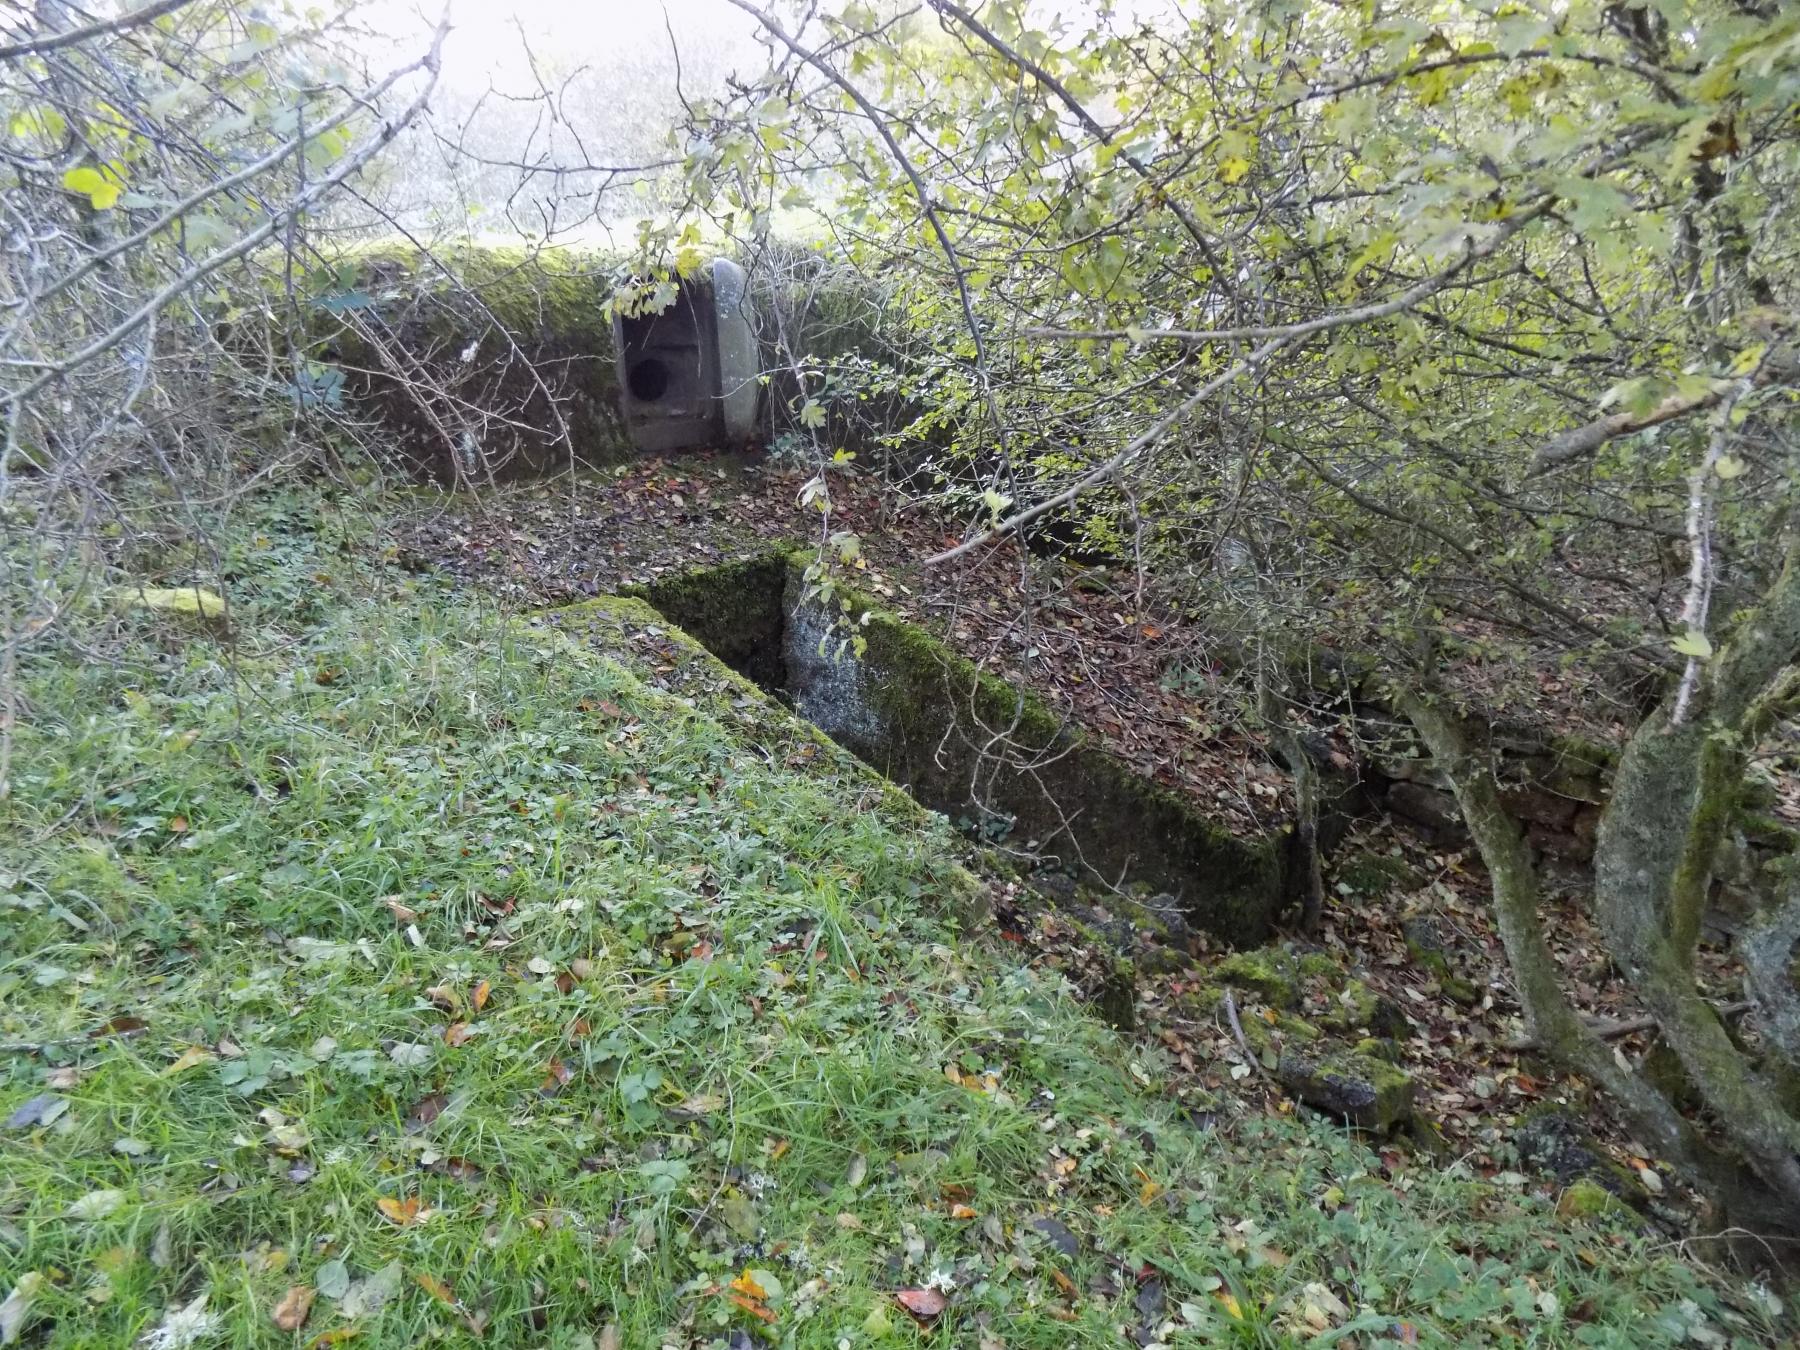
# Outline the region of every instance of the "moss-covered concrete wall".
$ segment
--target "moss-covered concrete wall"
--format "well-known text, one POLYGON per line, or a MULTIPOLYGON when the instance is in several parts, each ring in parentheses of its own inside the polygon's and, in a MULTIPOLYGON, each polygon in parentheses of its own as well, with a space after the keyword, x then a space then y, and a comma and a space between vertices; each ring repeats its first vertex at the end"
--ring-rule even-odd
POLYGON ((784 691, 788 683, 783 647, 785 621, 784 600, 789 560, 783 553, 775 552, 700 572, 679 574, 648 585, 625 587, 625 594, 643 598, 733 670, 769 692, 784 691))
POLYGON ((1123 877, 1175 896, 1194 924, 1234 944, 1257 943, 1269 935, 1284 892, 1284 837, 1239 838, 1206 818, 1192 802, 1144 778, 1082 733, 1066 726, 1036 699, 983 672, 922 630, 856 596, 836 596, 829 607, 808 597, 802 562, 790 562, 786 593, 785 674, 795 709, 934 809, 979 820, 985 810, 1012 818, 1007 843, 1035 846, 1093 880, 1114 884, 1123 877), (864 650, 842 650, 847 631, 836 621, 847 612, 864 650))
POLYGON ((563 250, 535 254, 521 248, 469 247, 426 253, 410 247, 380 244, 350 252, 337 261, 338 284, 318 301, 313 355, 342 369, 344 399, 351 408, 376 420, 407 459, 443 481, 464 484, 556 472, 576 463, 616 463, 632 453, 619 411, 615 355, 607 304, 617 265, 604 255, 563 250))

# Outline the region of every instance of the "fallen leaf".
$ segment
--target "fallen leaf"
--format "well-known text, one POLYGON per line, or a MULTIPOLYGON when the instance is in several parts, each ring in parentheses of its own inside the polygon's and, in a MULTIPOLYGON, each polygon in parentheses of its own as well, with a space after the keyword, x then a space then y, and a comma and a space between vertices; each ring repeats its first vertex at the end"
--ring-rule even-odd
POLYGON ((89 1192, 70 1204, 64 1212, 65 1217, 81 1220, 94 1220, 106 1217, 117 1211, 125 1201, 124 1191, 114 1189, 100 1189, 89 1192))
POLYGON ((896 1291, 895 1300, 923 1326, 930 1326, 947 1306, 948 1301, 945 1294, 935 1288, 916 1288, 896 1291))
POLYGON ((597 1342, 596 1350, 622 1350, 622 1333, 616 1323, 608 1323, 602 1330, 597 1342))
POLYGON ((294 1285, 288 1289, 271 1314, 275 1326, 280 1330, 291 1332, 299 1330, 307 1321, 316 1291, 308 1285, 294 1285))
POLYGON ((460 1157, 450 1157, 435 1166, 452 1179, 465 1182, 479 1182, 483 1176, 483 1168, 468 1159, 460 1157))
POLYGON ((122 1014, 114 1017, 90 1035, 94 1040, 107 1035, 133 1036, 142 1033, 148 1025, 143 1019, 135 1016, 122 1014))
POLYGON ((574 1075, 573 1069, 564 1064, 559 1058, 553 1058, 547 1067, 547 1073, 538 1090, 541 1095, 548 1097, 557 1095, 564 1086, 571 1081, 574 1075))
POLYGON ((423 1206, 420 1196, 415 1195, 402 1198, 382 1197, 377 1201, 377 1207, 385 1217, 398 1226, 414 1225, 421 1222, 432 1213, 431 1207, 423 1206))
POLYGON ((436 1300, 448 1306, 457 1307, 457 1300, 450 1286, 428 1273, 420 1272, 414 1275, 415 1282, 436 1300))
POLYGON ((776 1314, 765 1306, 740 1294, 728 1293, 726 1297, 731 1302, 767 1323, 774 1323, 777 1319, 776 1314))
POLYGON ((351 1327, 337 1327, 318 1336, 310 1344, 312 1350, 329 1350, 329 1347, 351 1340, 359 1334, 359 1329, 351 1327))
POLYGON ((332 1259, 321 1264, 315 1273, 317 1292, 333 1300, 342 1299, 349 1289, 351 1281, 348 1269, 344 1261, 340 1259, 332 1259))
POLYGON ((403 1068, 420 1067, 429 1063, 433 1056, 433 1048, 426 1042, 397 1042, 388 1049, 389 1058, 398 1066, 403 1068))
POLYGON ((341 1311, 346 1318, 354 1319, 377 1313, 400 1292, 405 1277, 401 1262, 394 1261, 375 1274, 352 1285, 345 1295, 340 1305, 341 1311))
POLYGON ((1076 1286, 1069 1276, 1056 1267, 1050 1267, 1049 1272, 1061 1293, 1071 1301, 1076 1301, 1080 1295, 1076 1286))
POLYGON ((417 919, 417 911, 404 903, 399 895, 390 895, 382 899, 381 904, 389 910, 398 923, 409 923, 417 919))
POLYGON ((68 1110, 68 1099, 49 1093, 36 1095, 24 1103, 7 1118, 6 1125, 7 1130, 20 1131, 51 1123, 68 1110))
POLYGON ((35 1270, 20 1274, 4 1302, 0 1304, 0 1346, 9 1346, 16 1343, 30 1315, 31 1306, 44 1282, 44 1276, 35 1270))
POLYGON ((154 1345, 172 1350, 211 1340, 220 1329, 220 1318, 206 1309, 210 1295, 204 1292, 185 1305, 169 1307, 157 1329, 142 1338, 139 1344, 154 1345))
POLYGON ((444 1029, 443 1038, 447 1044, 454 1048, 459 1048, 467 1044, 474 1034, 473 1026, 465 1022, 456 1022, 449 1025, 444 1029))
POLYGON ((173 1076, 211 1060, 215 1057, 211 1051, 202 1046, 191 1046, 171 1064, 161 1071, 163 1077, 173 1076))
POLYGON ((723 1097, 713 1094, 696 1094, 685 1099, 673 1110, 675 1114, 696 1117, 713 1113, 723 1108, 725 1104, 723 1097))
POLYGON ((491 982, 484 979, 476 984, 471 995, 471 1005, 473 1010, 477 1012, 481 1011, 487 1003, 491 994, 491 982))
POLYGON ((433 1092, 419 1099, 414 1105, 406 1120, 404 1128, 410 1133, 415 1133, 434 1122, 448 1104, 448 1096, 441 1092, 433 1092))

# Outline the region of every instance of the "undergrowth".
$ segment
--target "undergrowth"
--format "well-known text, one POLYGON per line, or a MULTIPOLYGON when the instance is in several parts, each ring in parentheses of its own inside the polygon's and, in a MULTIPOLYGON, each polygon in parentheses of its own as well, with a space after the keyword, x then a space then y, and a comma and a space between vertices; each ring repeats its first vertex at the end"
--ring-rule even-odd
POLYGON ((1082 1010, 1060 983, 959 932, 948 914, 956 841, 887 812, 865 778, 824 758, 791 764, 607 653, 482 612, 463 596, 384 564, 372 520, 284 491, 230 537, 231 632, 181 626, 167 615, 108 614, 109 658, 70 638, 27 662, 0 898, 0 1286, 23 1344, 420 1344, 438 1339, 510 1346, 989 1346, 1761 1343, 1779 1338, 1774 1301, 1716 1281, 1612 1219, 1568 1223, 1534 1198, 1448 1170, 1405 1169, 1330 1126, 1287 1119, 1199 1119, 1171 1108, 1156 1047, 1123 1041, 1082 1010), (893 1296, 904 1289, 941 1311, 921 1326, 893 1296))

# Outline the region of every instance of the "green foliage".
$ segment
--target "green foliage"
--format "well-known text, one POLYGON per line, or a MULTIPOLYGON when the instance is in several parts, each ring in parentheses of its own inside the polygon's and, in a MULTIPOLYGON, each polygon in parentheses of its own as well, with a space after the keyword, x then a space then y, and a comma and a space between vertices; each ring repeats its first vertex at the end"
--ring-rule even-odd
MULTIPOLYGON (((777 74, 695 116, 686 169, 694 206, 759 248, 769 226, 759 203, 802 181, 840 229, 847 261, 886 286, 909 334, 893 374, 921 410, 895 449, 938 470, 937 493, 954 517, 980 527, 1079 481, 1247 349, 1253 337, 1167 343, 1160 331, 1280 326, 1392 300, 1381 312, 1292 346, 1121 465, 1130 495, 1079 498, 1071 526, 1100 554, 1142 545, 1151 582, 1178 602, 1213 587, 1204 561, 1246 539, 1278 585, 1228 591, 1247 632, 1296 631, 1407 658, 1473 606, 1489 631, 1486 661, 1522 700, 1547 653, 1613 694, 1621 669, 1653 670, 1702 647, 1703 632, 1646 653, 1643 635, 1667 630, 1681 604, 1676 586, 1606 589, 1596 572, 1659 573, 1668 532, 1682 532, 1688 467, 1699 457, 1706 419, 1687 415, 1601 439, 1582 470, 1530 477, 1538 450, 1605 413, 1651 416, 1669 400, 1705 399, 1722 378, 1766 374, 1771 329, 1786 334, 1792 197, 1800 178, 1791 108, 1800 91, 1800 52, 1791 14, 1710 0, 1623 10, 1591 0, 1546 17, 1524 10, 1446 13, 1440 6, 1203 8, 1187 28, 1144 27, 1104 9, 1078 18, 1015 2, 889 22, 850 4, 786 31, 874 109, 893 143, 844 102, 791 103, 777 74)), ((1723 584, 1753 587, 1792 510, 1793 479, 1771 456, 1723 454, 1716 527, 1746 564, 1723 584)), ((1788 402, 1771 383, 1739 410, 1766 436, 1789 424, 1788 402)), ((820 399, 796 401, 806 421, 825 415, 820 399)))

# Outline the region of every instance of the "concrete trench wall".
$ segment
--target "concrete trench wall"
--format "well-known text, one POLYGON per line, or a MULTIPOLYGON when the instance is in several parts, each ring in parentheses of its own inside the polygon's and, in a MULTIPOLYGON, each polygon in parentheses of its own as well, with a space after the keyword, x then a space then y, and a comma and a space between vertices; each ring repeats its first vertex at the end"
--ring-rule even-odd
POLYGON ((1006 822, 1005 844, 1027 848, 1090 883, 1127 885, 1171 896, 1188 923, 1234 945, 1252 945, 1268 938, 1287 891, 1287 831, 1242 839, 1209 820, 1191 801, 1148 780, 1027 694, 980 670, 922 630, 856 596, 835 595, 829 604, 809 595, 802 559, 775 555, 659 582, 638 592, 677 625, 928 806, 951 817, 1006 822), (849 646, 839 618, 845 604, 865 645, 860 653, 849 646))

